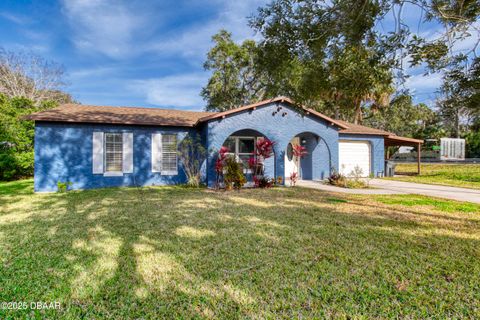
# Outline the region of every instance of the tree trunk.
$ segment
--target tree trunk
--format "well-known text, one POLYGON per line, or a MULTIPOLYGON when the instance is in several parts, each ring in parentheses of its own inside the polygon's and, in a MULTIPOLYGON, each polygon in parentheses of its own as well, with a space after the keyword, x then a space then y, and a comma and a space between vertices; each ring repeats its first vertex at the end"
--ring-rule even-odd
POLYGON ((459 116, 460 110, 461 109, 457 108, 455 114, 455 134, 456 138, 460 138, 460 121, 459 116))
POLYGON ((354 124, 362 124, 363 117, 362 116, 361 103, 359 99, 356 99, 354 102, 355 109, 354 120, 354 124))

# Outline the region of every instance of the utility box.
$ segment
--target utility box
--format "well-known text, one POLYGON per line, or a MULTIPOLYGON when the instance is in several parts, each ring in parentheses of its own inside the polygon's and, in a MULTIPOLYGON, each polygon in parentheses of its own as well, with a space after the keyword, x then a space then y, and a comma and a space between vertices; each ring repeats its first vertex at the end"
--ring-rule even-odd
POLYGON ((456 161, 461 160, 465 160, 465 139, 453 138, 440 138, 440 160, 454 160, 456 161))
POLYGON ((385 176, 388 177, 393 177, 395 175, 395 171, 396 163, 392 161, 386 160, 385 163, 385 176))

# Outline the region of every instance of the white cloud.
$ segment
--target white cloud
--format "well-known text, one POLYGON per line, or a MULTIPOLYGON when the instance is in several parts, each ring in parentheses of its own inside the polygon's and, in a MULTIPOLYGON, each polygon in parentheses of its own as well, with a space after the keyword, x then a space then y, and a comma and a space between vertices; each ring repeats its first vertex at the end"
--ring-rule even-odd
POLYGON ((427 75, 420 74, 414 75, 409 77, 406 82, 406 86, 414 92, 432 91, 440 87, 442 83, 442 74, 431 74, 427 75))
POLYGON ((192 110, 200 110, 204 104, 203 100, 199 94, 201 90, 202 85, 205 84, 208 78, 208 74, 204 73, 189 73, 191 74, 172 75, 159 78, 155 78, 143 80, 134 80, 128 87, 128 89, 145 96, 148 103, 158 106, 192 110))
POLYGON ((254 13, 259 6, 264 4, 267 0, 251 0, 241 1, 235 0, 225 1, 215 0, 197 1, 189 4, 193 7, 206 6, 214 8, 216 13, 212 19, 205 23, 199 23, 189 24, 188 17, 180 26, 166 28, 170 19, 181 17, 181 13, 171 12, 172 8, 164 8, 162 2, 140 1, 142 2, 105 0, 63 0, 63 11, 73 31, 72 41, 77 48, 85 52, 99 52, 111 58, 120 59, 136 56, 146 53, 154 53, 162 55, 180 55, 188 57, 195 57, 203 59, 211 44, 211 37, 223 27, 232 32, 236 40, 242 40, 253 36, 253 32, 247 25, 248 21, 247 17, 254 13))
POLYGON ((212 45, 211 41, 211 37, 221 29, 225 29, 232 33, 234 41, 242 41, 248 38, 254 37, 254 32, 248 25, 248 17, 252 15, 256 12, 257 8, 268 2, 264 0, 226 1, 214 1, 209 4, 218 6, 218 15, 208 23, 201 25, 195 25, 190 27, 178 34, 173 35, 147 49, 162 52, 160 53, 180 54, 184 56, 204 59, 209 49, 212 45))
MULTIPOLYGON (((467 31, 469 35, 467 36, 463 39, 459 40, 454 44, 453 49, 454 52, 458 52, 469 53, 469 51, 473 50, 475 46, 478 42, 480 38, 480 21, 477 21, 471 25, 467 31)), ((477 48, 477 55, 478 53, 480 48, 477 48)))
POLYGON ((135 37, 145 29, 148 20, 144 12, 123 2, 111 0, 63 0, 63 11, 67 18, 74 32, 72 36, 72 40, 76 47, 82 50, 87 51, 99 52, 113 58, 118 58, 131 55, 135 51, 134 44, 135 37))
POLYGON ((101 66, 99 67, 88 68, 82 69, 77 69, 70 72, 69 73, 70 78, 77 80, 88 78, 91 79, 95 77, 110 75, 116 71, 118 71, 118 69, 113 67, 107 66, 101 66))

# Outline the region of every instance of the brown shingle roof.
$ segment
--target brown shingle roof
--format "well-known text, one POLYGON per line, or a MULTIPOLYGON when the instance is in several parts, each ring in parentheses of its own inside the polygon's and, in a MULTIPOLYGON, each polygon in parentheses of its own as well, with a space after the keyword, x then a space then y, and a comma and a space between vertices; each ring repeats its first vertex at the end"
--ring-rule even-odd
POLYGON ((205 112, 185 111, 170 109, 149 108, 127 107, 98 106, 71 104, 65 104, 61 106, 53 109, 35 113, 27 116, 23 119, 29 120, 42 121, 66 122, 95 123, 123 124, 144 125, 181 126, 193 127, 200 118, 213 114, 210 112, 205 112))
POLYGON ((361 125, 354 124, 341 120, 335 120, 345 125, 347 127, 344 129, 340 130, 340 133, 351 134, 358 134, 377 135, 392 135, 393 133, 386 131, 369 127, 361 125))
MULTIPOLYGON (((72 104, 65 104, 57 108, 35 113, 24 117, 25 120, 62 122, 92 123, 122 124, 143 125, 178 126, 193 127, 199 123, 213 119, 221 118, 245 110, 254 109, 259 106, 274 102, 287 102, 294 105, 294 102, 288 98, 284 97, 277 97, 277 98, 266 100, 234 109, 218 113, 212 112, 185 111, 170 109, 127 107, 99 106, 72 104)), ((305 112, 316 116, 336 125, 341 128, 340 133, 351 134, 382 135, 394 143, 399 142, 423 143, 423 140, 400 137, 390 132, 359 125, 352 124, 341 120, 335 120, 316 111, 303 107, 305 112)))
POLYGON ((361 125, 357 125, 340 120, 336 120, 348 126, 348 128, 340 130, 340 133, 349 134, 353 134, 376 135, 380 135, 384 136, 386 145, 398 146, 401 145, 414 145, 425 142, 422 140, 404 137, 398 136, 396 134, 383 130, 373 128, 361 125))

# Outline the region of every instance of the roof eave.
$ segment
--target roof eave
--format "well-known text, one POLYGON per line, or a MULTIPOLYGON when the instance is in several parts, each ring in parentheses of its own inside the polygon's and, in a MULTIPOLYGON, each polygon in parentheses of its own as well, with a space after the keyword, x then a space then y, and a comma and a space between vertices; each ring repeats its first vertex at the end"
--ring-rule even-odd
POLYGON ((348 135, 366 135, 381 136, 386 137, 392 134, 388 133, 383 133, 365 132, 344 132, 340 131, 339 133, 341 134, 348 135))
POLYGON ((400 136, 392 135, 385 136, 387 141, 388 139, 397 141, 410 144, 423 144, 424 142, 424 140, 417 139, 404 137, 400 136))
POLYGON ((120 121, 96 121, 92 120, 88 121, 81 121, 69 119, 44 119, 25 116, 26 117, 22 117, 22 120, 25 120, 39 122, 50 122, 67 123, 100 124, 104 124, 127 125, 150 126, 178 127, 188 127, 190 128, 195 126, 195 124, 164 124, 154 123, 142 122, 120 121))

